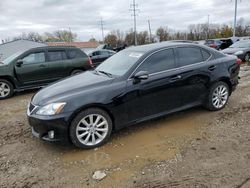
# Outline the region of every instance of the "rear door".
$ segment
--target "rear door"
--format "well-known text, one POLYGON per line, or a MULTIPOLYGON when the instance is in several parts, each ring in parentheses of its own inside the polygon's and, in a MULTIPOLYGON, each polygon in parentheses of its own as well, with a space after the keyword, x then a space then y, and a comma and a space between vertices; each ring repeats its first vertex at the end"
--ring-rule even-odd
POLYGON ((23 62, 24 63, 20 66, 16 66, 15 64, 15 69, 17 77, 22 84, 27 85, 33 84, 36 83, 40 83, 48 79, 49 77, 47 70, 48 72, 48 65, 45 59, 45 51, 43 50, 39 50, 35 51, 31 51, 25 54, 21 57, 20 58, 23 62))
POLYGON ((71 61, 67 57, 65 49, 48 49, 47 53, 48 65, 48 74, 50 79, 52 80, 56 80, 64 77, 67 76, 69 71, 68 68, 71 61))
POLYGON ((178 82, 179 76, 178 78, 179 71, 176 67, 175 61, 174 50, 172 49, 165 49, 154 53, 147 58, 138 68, 135 73, 135 74, 140 71, 148 71, 150 77, 146 80, 142 80, 138 83, 135 83, 133 79, 129 79, 127 83, 127 87, 128 93, 126 99, 129 101, 126 101, 128 118, 132 120, 136 120, 156 115, 162 114, 180 107, 181 103, 181 97, 179 91, 180 87, 177 82, 178 82))
POLYGON ((181 92, 179 93, 182 97, 182 106, 188 105, 192 105, 201 103, 205 98, 208 91, 207 84, 210 80, 212 72, 216 69, 216 65, 212 65, 207 62, 212 56, 209 52, 202 48, 198 47, 179 47, 175 49, 177 57, 177 64, 179 68, 180 72, 180 78, 179 83, 181 87, 181 92))

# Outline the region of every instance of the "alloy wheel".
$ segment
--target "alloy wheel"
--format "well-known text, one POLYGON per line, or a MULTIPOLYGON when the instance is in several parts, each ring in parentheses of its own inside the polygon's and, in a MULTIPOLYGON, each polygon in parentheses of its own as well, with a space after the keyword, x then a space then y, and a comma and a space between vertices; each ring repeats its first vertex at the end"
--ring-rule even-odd
POLYGON ((108 125, 108 121, 102 115, 98 114, 92 114, 85 116, 78 124, 76 128, 76 134, 78 141, 87 146, 93 146, 98 144, 103 141, 106 137, 108 133, 109 129, 108 125))
POLYGON ((229 94, 228 89, 227 87, 223 85, 218 85, 220 86, 216 87, 213 93, 212 98, 212 103, 215 108, 219 109, 223 107, 227 102, 229 94))
POLYGON ((10 94, 11 90, 10 86, 4 82, 0 82, 0 96, 1 98, 5 98, 6 97, 10 94))

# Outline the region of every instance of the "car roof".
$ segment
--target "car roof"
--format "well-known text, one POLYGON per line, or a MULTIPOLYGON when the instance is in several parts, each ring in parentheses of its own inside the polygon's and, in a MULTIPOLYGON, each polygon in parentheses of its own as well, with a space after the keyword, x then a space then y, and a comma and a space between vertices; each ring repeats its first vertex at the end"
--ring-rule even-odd
POLYGON ((130 47, 124 50, 131 51, 138 51, 146 53, 147 52, 153 51, 164 48, 171 47, 184 46, 182 47, 187 46, 195 46, 202 47, 207 49, 208 48, 204 46, 199 44, 193 43, 182 42, 178 42, 174 41, 176 42, 166 41, 168 42, 163 42, 151 44, 139 46, 136 46, 130 47))
POLYGON ((79 49, 73 46, 44 46, 42 47, 38 47, 30 49, 31 50, 39 50, 44 49, 42 50, 47 49, 59 50, 62 49, 79 49))

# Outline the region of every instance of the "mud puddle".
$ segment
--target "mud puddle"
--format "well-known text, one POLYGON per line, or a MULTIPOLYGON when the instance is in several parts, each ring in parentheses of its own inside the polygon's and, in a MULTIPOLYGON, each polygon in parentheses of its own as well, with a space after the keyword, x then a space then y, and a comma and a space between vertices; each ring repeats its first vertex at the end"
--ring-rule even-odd
POLYGON ((78 172, 84 173, 91 175, 96 170, 103 170, 107 172, 108 177, 102 181, 102 185, 107 185, 112 182, 113 187, 117 183, 123 182, 136 175, 141 168, 153 162, 167 160, 174 157, 179 153, 182 146, 195 138, 201 137, 201 133, 199 132, 199 128, 205 120, 204 115, 208 118, 205 110, 197 109, 192 109, 194 110, 179 113, 175 115, 170 115, 165 118, 144 123, 122 130, 119 132, 114 134, 111 139, 106 145, 94 150, 77 150, 66 152, 61 156, 62 161, 67 169, 68 169, 73 173, 77 175, 78 172))

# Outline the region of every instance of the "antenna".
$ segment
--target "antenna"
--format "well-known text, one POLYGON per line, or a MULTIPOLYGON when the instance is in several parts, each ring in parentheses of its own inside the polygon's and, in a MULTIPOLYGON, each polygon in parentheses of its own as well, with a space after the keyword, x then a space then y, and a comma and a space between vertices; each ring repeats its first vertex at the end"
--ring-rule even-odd
POLYGON ((137 33, 136 29, 137 25, 136 17, 137 15, 138 17, 137 12, 141 11, 138 9, 138 4, 136 4, 135 0, 133 0, 133 4, 130 5, 131 9, 129 10, 133 12, 133 15, 132 15, 134 18, 134 33, 135 47, 137 44, 137 33))

